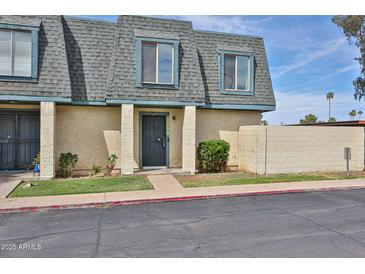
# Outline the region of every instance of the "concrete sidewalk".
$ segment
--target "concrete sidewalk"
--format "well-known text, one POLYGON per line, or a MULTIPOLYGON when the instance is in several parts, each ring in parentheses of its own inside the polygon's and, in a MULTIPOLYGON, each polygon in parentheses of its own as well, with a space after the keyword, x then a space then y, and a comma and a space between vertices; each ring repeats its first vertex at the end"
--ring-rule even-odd
POLYGON ((89 194, 49 196, 21 198, 0 198, 0 212, 24 211, 42 209, 70 208, 100 206, 108 206, 132 204, 136 204, 149 202, 166 201, 195 199, 224 197, 265 194, 317 191, 348 189, 356 189, 365 188, 365 179, 335 180, 304 182, 276 183, 267 184, 247 185, 217 186, 209 187, 185 188, 171 175, 152 175, 147 177, 154 186, 155 190, 120 192, 113 192, 89 194))
POLYGON ((40 177, 34 177, 33 172, 25 171, 21 172, 17 171, 10 171, 8 172, 1 172, 0 175, 0 199, 5 197, 18 185, 20 181, 29 179, 30 180, 40 179, 38 178, 40 177))

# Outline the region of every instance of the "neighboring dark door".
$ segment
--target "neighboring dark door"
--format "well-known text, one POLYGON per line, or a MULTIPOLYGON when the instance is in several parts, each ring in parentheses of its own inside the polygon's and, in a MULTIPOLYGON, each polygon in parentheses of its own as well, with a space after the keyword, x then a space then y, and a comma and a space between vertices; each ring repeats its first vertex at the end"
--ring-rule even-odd
POLYGON ((142 118, 142 167, 155 166, 166 166, 166 148, 167 144, 166 135, 166 116, 160 115, 143 115, 142 118))
POLYGON ((18 113, 10 112, 8 113, 0 113, 0 169, 25 169, 29 168, 35 156, 40 150, 40 128, 39 113, 18 113))
POLYGON ((15 140, 16 132, 15 127, 16 129, 16 116, 14 115, 0 114, 0 169, 15 169, 16 157, 15 140))

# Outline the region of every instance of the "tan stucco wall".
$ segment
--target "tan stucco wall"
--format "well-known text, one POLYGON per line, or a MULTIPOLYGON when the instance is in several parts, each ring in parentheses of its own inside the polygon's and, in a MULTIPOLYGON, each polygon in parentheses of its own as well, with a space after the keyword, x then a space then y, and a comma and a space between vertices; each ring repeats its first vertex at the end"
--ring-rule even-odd
POLYGON ((196 106, 185 106, 184 109, 183 133, 182 138, 183 138, 182 143, 182 166, 183 170, 192 174, 195 174, 196 170, 196 106))
POLYGON ((133 151, 134 145, 134 104, 123 104, 121 107, 121 147, 121 155, 120 159, 121 165, 121 174, 133 174, 134 170, 134 155, 133 151))
MULTIPOLYGON (((196 145, 198 145, 200 141, 211 139, 223 139, 229 142, 231 146, 230 158, 229 165, 238 165, 237 157, 238 145, 238 132, 239 126, 246 125, 259 125, 261 118, 261 113, 258 111, 246 111, 224 110, 208 110, 196 109, 196 145)), ((134 149, 135 167, 138 167, 139 157, 139 118, 140 112, 169 112, 169 118, 168 127, 170 138, 170 167, 182 167, 182 142, 184 114, 184 109, 180 108, 141 108, 135 107, 134 126, 134 149)))
POLYGON ((260 126, 250 126, 246 127, 240 127, 239 142, 239 168, 260 174, 290 173, 318 171, 345 171, 344 148, 349 146, 352 150, 352 158, 350 162, 350 170, 362 170, 364 167, 364 129, 357 127, 292 127, 270 126, 266 127, 260 126))
POLYGON ((202 141, 212 139, 223 139, 230 143, 230 156, 228 164, 232 166, 238 165, 238 130, 240 126, 253 125, 260 125, 261 113, 258 111, 248 111, 226 110, 209 110, 197 109, 196 142, 197 146, 202 141))
POLYGON ((55 129, 56 107, 55 102, 41 102, 40 113, 40 163, 41 171, 40 175, 44 178, 54 178, 56 174, 55 173, 56 168, 55 164, 56 160, 55 149, 55 138, 56 134, 55 129))
MULTIPOLYGON (((121 107, 103 107, 69 106, 57 106, 56 127, 56 156, 58 160, 60 152, 68 152, 77 153, 79 157, 77 169, 90 169, 93 164, 105 166, 108 155, 114 153, 119 157, 116 167, 120 167, 121 151, 121 140, 120 136, 121 122, 121 107)), ((140 112, 169 112, 169 117, 168 127, 170 138, 170 167, 181 167, 182 147, 182 135, 183 109, 179 108, 140 108, 134 107, 134 142, 133 152, 134 156, 134 167, 138 169, 139 157, 139 116, 140 112)))
MULTIPOLYGON (((231 144, 231 148, 229 165, 239 165, 239 168, 258 173, 282 173, 316 171, 345 171, 345 162, 342 155, 344 147, 352 147, 352 159, 349 166, 353 170, 362 170, 364 166, 364 128, 334 127, 309 127, 249 126, 259 124, 261 117, 259 112, 253 111, 208 110, 196 109, 196 146, 201 140, 214 139, 225 139, 231 144)), ((105 166, 107 157, 114 152, 119 158, 116 166, 121 167, 121 107, 61 106, 57 104, 55 123, 55 147, 54 154, 57 162, 60 152, 67 152, 78 153, 79 159, 76 169, 90 169, 93 164, 105 166)), ((134 107, 133 114, 133 166, 138 168, 139 158, 139 122, 140 112, 169 112, 169 119, 167 125, 170 137, 170 167, 182 167, 182 146, 184 115, 184 108, 142 108, 134 107)))
MULTIPOLYGON (((121 107, 62 106, 58 105, 56 113, 56 142, 55 153, 57 161, 61 152, 68 152, 77 153, 79 157, 77 169, 90 169, 93 164, 105 166, 108 155, 114 153, 119 157, 116 167, 120 168, 121 150, 121 107)), ((238 145, 238 128, 242 125, 252 125, 259 124, 261 117, 260 112, 252 111, 210 110, 206 110, 196 109, 196 146, 201 140, 214 139, 223 139, 228 141, 231 145, 230 165, 238 165, 237 157, 238 145)), ((183 132, 184 112, 184 108, 148 108, 134 107, 134 117, 133 125, 134 129, 133 144, 134 166, 137 169, 139 164, 140 112, 165 112, 169 113, 169 117, 167 125, 170 139, 170 167, 182 167, 182 140, 183 132)))
POLYGON ((57 160, 61 152, 70 152, 78 154, 79 160, 76 167, 78 169, 90 169, 93 164, 106 166, 108 156, 114 153, 119 157, 116 167, 120 168, 120 158, 121 144, 120 139, 121 117, 121 107, 101 107, 79 106, 57 106, 56 117, 56 147, 55 152, 57 160))

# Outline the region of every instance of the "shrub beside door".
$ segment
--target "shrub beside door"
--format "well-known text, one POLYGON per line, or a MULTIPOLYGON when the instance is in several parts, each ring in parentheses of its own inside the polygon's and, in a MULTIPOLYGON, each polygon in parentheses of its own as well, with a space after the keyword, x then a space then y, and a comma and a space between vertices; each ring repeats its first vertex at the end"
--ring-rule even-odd
POLYGON ((229 154, 230 144, 223 140, 208 140, 206 141, 200 142, 197 151, 197 155, 199 163, 198 167, 199 171, 205 173, 222 172, 226 171, 229 154))

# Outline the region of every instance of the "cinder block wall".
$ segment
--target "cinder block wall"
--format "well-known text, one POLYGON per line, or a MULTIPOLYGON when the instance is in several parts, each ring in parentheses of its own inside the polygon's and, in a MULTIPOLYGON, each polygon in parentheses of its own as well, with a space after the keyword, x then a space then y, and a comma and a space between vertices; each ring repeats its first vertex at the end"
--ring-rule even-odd
POLYGON ((364 167, 364 129, 359 127, 310 127, 302 126, 294 127, 272 126, 242 126, 239 130, 239 168, 260 174, 293 173, 300 172, 323 171, 345 171, 344 148, 349 146, 352 151, 352 158, 350 162, 350 170, 362 170, 364 167))
POLYGON ((252 172, 257 173, 257 162, 258 158, 257 156, 258 142, 262 142, 263 138, 260 135, 264 133, 264 131, 262 131, 262 127, 252 126, 247 126, 245 127, 240 127, 238 141, 238 153, 239 169, 243 170, 247 170, 252 172))

